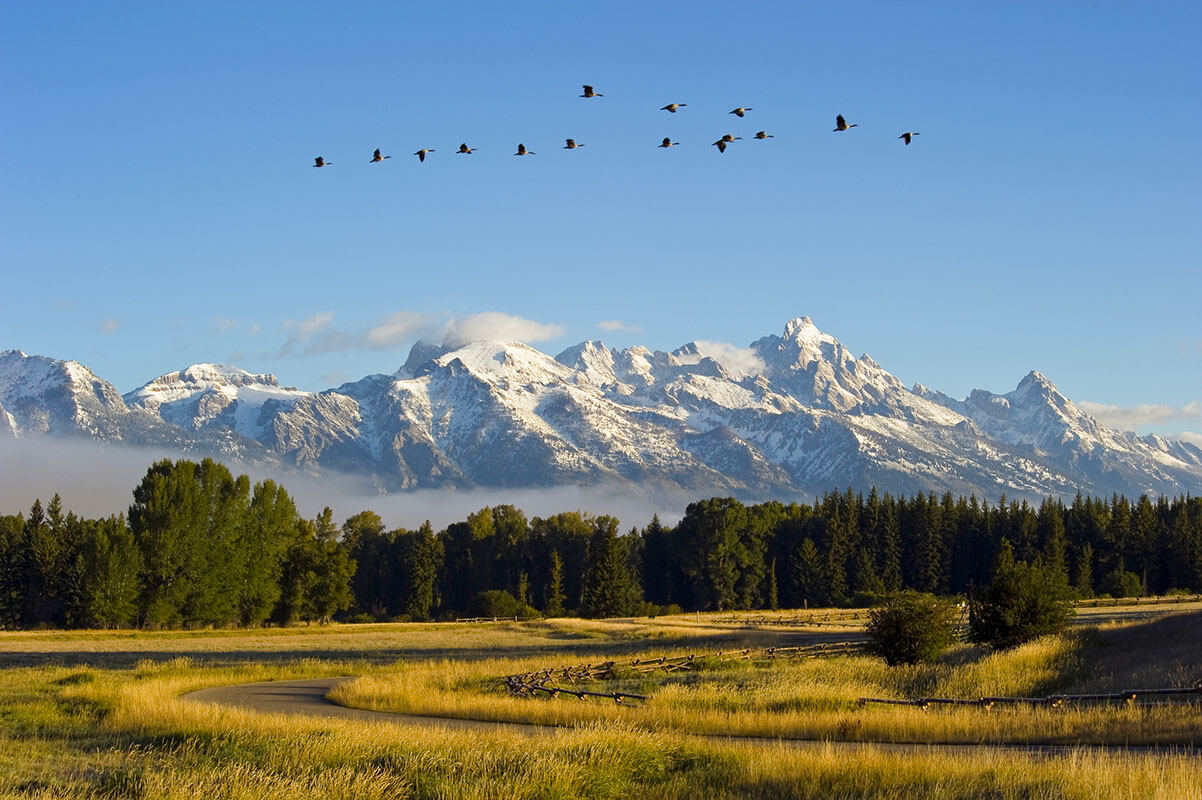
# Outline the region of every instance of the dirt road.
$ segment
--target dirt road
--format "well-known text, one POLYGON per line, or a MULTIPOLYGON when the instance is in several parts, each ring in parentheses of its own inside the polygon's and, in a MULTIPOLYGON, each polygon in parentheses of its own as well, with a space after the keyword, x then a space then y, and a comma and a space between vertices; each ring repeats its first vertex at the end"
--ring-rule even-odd
POLYGON ((187 700, 202 702, 266 713, 299 714, 348 720, 382 722, 399 725, 484 730, 509 730, 528 735, 539 735, 555 729, 536 725, 399 714, 346 707, 333 703, 326 696, 335 686, 351 677, 329 678, 266 682, 207 688, 188 693, 183 696, 187 700))

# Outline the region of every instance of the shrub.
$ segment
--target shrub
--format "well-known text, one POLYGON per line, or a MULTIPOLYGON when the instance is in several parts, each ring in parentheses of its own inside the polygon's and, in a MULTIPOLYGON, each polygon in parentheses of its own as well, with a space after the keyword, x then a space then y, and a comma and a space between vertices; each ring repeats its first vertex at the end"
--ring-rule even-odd
POLYGON ((498 590, 486 590, 478 593, 470 600, 467 611, 468 617, 513 617, 518 615, 520 603, 508 591, 498 590))
POLYGON ((970 606, 970 635, 974 641, 986 643, 996 648, 1013 647, 1035 638, 1063 630, 1074 613, 1067 584, 1059 574, 1039 563, 1034 564, 1004 560, 999 566, 990 585, 983 590, 970 606))
POLYGON ((1106 574, 1101 583, 1102 591, 1114 597, 1139 597, 1143 592, 1143 584, 1139 575, 1121 568, 1117 568, 1106 574))
POLYGON ((884 606, 871 610, 867 630, 872 651, 883 657, 889 665, 910 664, 933 661, 948 648, 954 639, 958 612, 955 604, 928 594, 907 590, 890 595, 884 606))

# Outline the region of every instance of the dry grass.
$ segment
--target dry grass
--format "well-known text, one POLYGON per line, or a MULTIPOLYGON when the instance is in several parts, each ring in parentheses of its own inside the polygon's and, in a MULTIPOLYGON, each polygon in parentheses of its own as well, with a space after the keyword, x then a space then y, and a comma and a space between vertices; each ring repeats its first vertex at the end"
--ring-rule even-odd
POLYGON ((274 798, 540 798, 693 797, 906 798, 1176 798, 1202 800, 1202 780, 1193 757, 1075 752, 1051 757, 1003 751, 889 751, 878 747, 757 745, 711 741, 637 730, 617 724, 587 726, 536 739, 509 733, 406 729, 387 724, 353 723, 252 713, 181 701, 177 692, 214 682, 211 669, 178 663, 144 669, 138 681, 104 672, 70 685, 66 697, 114 706, 98 723, 87 745, 38 737, 0 736, 0 797, 274 798))
POLYGON ((1021 706, 934 708, 858 705, 858 698, 1025 696, 1094 691, 1106 685, 1093 675, 1123 675, 1122 689, 1191 685, 1202 677, 1199 637, 1186 635, 1202 623, 1202 614, 1188 613, 1126 628, 1048 637, 1009 651, 995 652, 962 645, 940 664, 892 668, 869 656, 755 663, 711 663, 708 669, 662 676, 637 676, 580 686, 597 691, 619 691, 652 696, 642 707, 630 708, 595 699, 583 703, 573 698, 515 697, 504 691, 499 677, 564 664, 535 657, 407 664, 385 674, 363 677, 335 688, 330 697, 343 705, 404 713, 567 726, 600 722, 622 722, 648 730, 755 737, 901 742, 1202 745, 1197 704, 1168 703, 1155 706, 1102 705, 1056 708, 1021 706), (1141 641, 1139 663, 1125 655, 1133 641, 1141 641))
MULTIPOLYGON (((642 710, 576 702, 508 698, 495 678, 517 666, 596 661, 600 655, 780 642, 781 633, 739 630, 695 618, 634 624, 561 622, 508 626, 378 626, 291 631, 164 634, 2 634, 0 648, 25 648, 7 668, 0 669, 0 798, 403 798, 678 798, 828 798, 1178 798, 1202 800, 1202 775, 1196 755, 1075 751, 1050 757, 1006 750, 900 751, 869 745, 781 745, 708 740, 679 734, 685 724, 726 734, 740 717, 765 727, 780 719, 794 736, 808 715, 845 738, 876 738, 871 726, 951 740, 991 714, 973 709, 931 713, 896 707, 868 717, 854 708, 854 699, 870 687, 902 697, 941 688, 967 692, 1022 691, 1063 681, 1101 681, 1146 676, 1121 651, 1150 634, 1145 630, 1109 629, 1081 640, 1068 638, 991 656, 967 647, 939 666, 894 671, 867 657, 761 665, 717 665, 705 674, 681 675, 642 710), (570 711, 570 729, 534 739, 512 733, 437 730, 253 713, 184 701, 181 692, 215 685, 344 674, 380 680, 397 697, 421 696, 447 710, 492 707, 497 714, 570 711), (1101 647, 1106 657, 1093 662, 1100 676, 1082 668, 1081 647, 1101 647), (725 697, 722 687, 739 687, 736 702, 725 697)), ((1098 725, 1126 724, 1145 737, 1164 719, 1123 708, 1116 719, 1096 719, 1098 725)), ((1072 716, 1046 710, 1025 717, 1035 727, 1051 728, 1072 716)), ((1187 648, 1167 674, 1195 663, 1187 648)))

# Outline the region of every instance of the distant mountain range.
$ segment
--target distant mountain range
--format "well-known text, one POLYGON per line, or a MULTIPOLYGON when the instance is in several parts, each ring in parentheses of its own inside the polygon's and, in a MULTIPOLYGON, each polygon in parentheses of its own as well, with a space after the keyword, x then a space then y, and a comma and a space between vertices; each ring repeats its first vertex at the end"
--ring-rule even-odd
POLYGON ((106 443, 157 447, 287 470, 352 475, 381 492, 426 488, 603 486, 643 495, 683 492, 691 496, 732 495, 748 500, 809 498, 832 489, 880 490, 900 494, 933 491, 989 498, 1127 494, 1198 494, 1202 489, 1202 450, 1190 444, 1106 429, 1062 395, 1046 377, 1032 371, 1004 396, 977 389, 961 401, 918 385, 908 388, 865 354, 856 359, 836 340, 804 318, 789 321, 781 335, 760 338, 737 360, 694 341, 670 353, 635 347, 619 350, 587 341, 552 357, 522 343, 477 342, 453 348, 417 343, 402 368, 392 375, 373 375, 318 393, 281 386, 273 375, 255 375, 233 366, 200 364, 156 378, 124 396, 82 364, 10 351, 0 352, 0 444, 7 437, 75 437, 106 443))

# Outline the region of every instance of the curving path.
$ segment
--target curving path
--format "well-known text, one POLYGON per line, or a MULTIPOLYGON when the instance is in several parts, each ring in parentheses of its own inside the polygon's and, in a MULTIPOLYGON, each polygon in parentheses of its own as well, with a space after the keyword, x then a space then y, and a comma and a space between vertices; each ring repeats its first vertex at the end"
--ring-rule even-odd
MULTIPOLYGON (((335 685, 354 678, 344 677, 265 682, 208 688, 186 693, 183 699, 266 713, 297 714, 338 719, 377 722, 406 726, 483 731, 505 730, 529 736, 551 735, 562 728, 550 725, 400 714, 340 706, 326 697, 335 685)), ((1196 748, 1144 746, 1098 745, 942 744, 867 742, 740 737, 699 734, 681 734, 692 738, 756 745, 782 745, 794 747, 833 747, 851 749, 869 748, 893 752, 937 751, 961 753, 1007 750, 1047 757, 1064 755, 1081 750, 1104 752, 1171 752, 1185 754, 1197 753, 1196 748)))
POLYGON ((354 678, 344 677, 264 682, 207 688, 183 694, 184 699, 265 713, 298 714, 339 719, 389 723, 399 725, 478 730, 509 730, 529 735, 535 735, 553 732, 554 728, 530 724, 401 714, 341 706, 328 699, 327 695, 337 684, 354 678))

